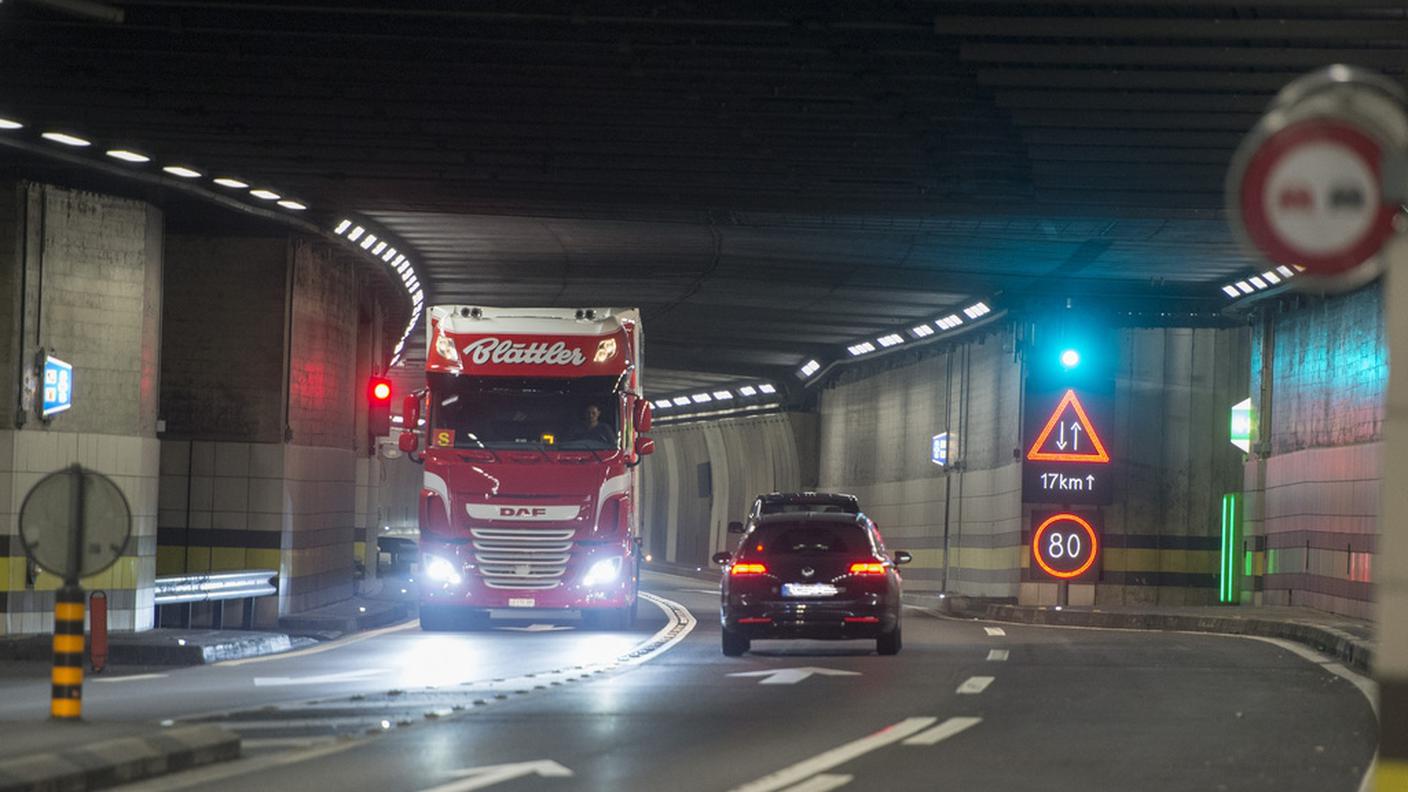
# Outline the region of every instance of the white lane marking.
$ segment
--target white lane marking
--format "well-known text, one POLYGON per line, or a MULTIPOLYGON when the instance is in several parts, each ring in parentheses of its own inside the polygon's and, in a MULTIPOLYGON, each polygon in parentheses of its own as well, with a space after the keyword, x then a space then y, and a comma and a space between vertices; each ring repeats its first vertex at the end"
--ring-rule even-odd
POLYGON ((821 774, 799 784, 788 788, 782 792, 829 792, 850 783, 854 777, 850 775, 828 774, 821 774))
POLYGON ((361 669, 351 671, 301 677, 257 677, 253 679, 253 684, 257 687, 272 687, 301 685, 328 684, 353 681, 385 673, 384 669, 361 669))
POLYGON ((911 717, 886 727, 870 735, 840 746, 733 789, 731 792, 776 792, 873 751, 900 741, 933 725, 938 719, 934 717, 911 717))
POLYGON ((404 623, 352 635, 324 644, 290 652, 220 662, 211 665, 218 667, 235 667, 252 664, 303 657, 329 651, 398 631, 413 629, 419 626, 419 620, 412 620, 404 623))
POLYGON ((982 718, 974 717, 951 717, 942 723, 903 741, 902 745, 913 746, 911 745, 931 746, 941 741, 958 734, 982 722, 982 718))
POLYGON ((687 637, 697 627, 697 621, 690 611, 682 604, 645 592, 640 592, 639 596, 660 608, 666 617, 668 623, 642 645, 649 645, 663 640, 658 646, 626 661, 627 664, 636 665, 646 662, 669 650, 687 637))
POLYGON ((758 684, 769 685, 797 684, 813 675, 828 676, 860 676, 859 672, 817 667, 801 667, 795 668, 772 669, 759 671, 729 673, 728 677, 763 677, 758 684))
POLYGON ((571 770, 552 760, 533 761, 495 765, 452 771, 450 775, 459 776, 458 780, 426 789, 421 792, 469 792, 527 776, 535 775, 545 778, 562 778, 574 776, 571 770))
POLYGON ((1000 637, 1006 635, 1005 630, 999 627, 985 627, 984 629, 987 636, 1000 637))
POLYGON ((165 678, 168 674, 160 673, 148 673, 125 676, 111 677, 90 677, 89 681, 100 683, 114 683, 165 678))
POLYGON ((995 649, 989 651, 986 659, 989 661, 1002 662, 1008 660, 1009 656, 1009 650, 1003 649, 995 649))
POLYGON ((956 694, 978 694, 983 692, 995 679, 995 677, 989 676, 974 676, 963 682, 956 690, 956 694))

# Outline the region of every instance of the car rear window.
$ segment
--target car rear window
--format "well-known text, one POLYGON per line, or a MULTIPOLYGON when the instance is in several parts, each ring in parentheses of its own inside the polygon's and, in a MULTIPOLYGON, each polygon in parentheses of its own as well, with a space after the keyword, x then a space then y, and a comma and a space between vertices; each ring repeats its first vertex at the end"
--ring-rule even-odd
POLYGON ((802 502, 786 501, 772 502, 764 501, 759 512, 764 515, 784 513, 804 513, 808 512, 831 513, 844 513, 857 514, 858 510, 854 504, 839 502, 802 502))
POLYGON ((750 538, 742 554, 746 557, 792 555, 838 554, 857 554, 870 552, 871 546, 864 528, 848 524, 802 522, 793 523, 789 522, 759 526, 750 538))

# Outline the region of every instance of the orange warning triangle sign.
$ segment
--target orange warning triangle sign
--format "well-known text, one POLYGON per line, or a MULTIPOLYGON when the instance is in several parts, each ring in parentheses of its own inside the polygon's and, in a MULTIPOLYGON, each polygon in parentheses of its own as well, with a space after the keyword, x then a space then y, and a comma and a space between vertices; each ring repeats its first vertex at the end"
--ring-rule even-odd
POLYGON ((1098 434, 1085 411, 1074 390, 1067 390, 1036 439, 1027 455, 1029 461, 1095 463, 1099 464, 1110 463, 1110 458, 1098 434), (1069 426, 1070 440, 1067 439, 1067 426, 1064 417, 1068 409, 1074 412, 1077 421, 1069 426), (1051 445, 1057 450, 1045 450, 1059 424, 1060 428, 1057 441, 1051 445))

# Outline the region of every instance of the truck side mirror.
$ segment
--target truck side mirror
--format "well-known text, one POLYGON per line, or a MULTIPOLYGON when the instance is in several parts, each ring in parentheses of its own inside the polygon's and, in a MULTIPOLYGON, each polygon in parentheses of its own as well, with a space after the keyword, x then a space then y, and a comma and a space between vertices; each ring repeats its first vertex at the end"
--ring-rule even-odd
POLYGON ((740 521, 729 521, 727 528, 727 532, 731 534, 740 534, 744 533, 744 524, 740 521))
POLYGON ((653 453, 655 446, 653 439, 649 437, 642 436, 638 436, 635 441, 635 453, 640 456, 644 456, 653 453))
POLYGON ((634 405, 633 420, 634 426, 637 432, 642 433, 649 432, 653 421, 653 406, 650 401, 642 398, 637 400, 634 405))
POLYGON ((400 434, 398 440, 398 446, 401 451, 409 454, 414 452, 418 449, 419 440, 418 436, 412 431, 403 430, 400 434))

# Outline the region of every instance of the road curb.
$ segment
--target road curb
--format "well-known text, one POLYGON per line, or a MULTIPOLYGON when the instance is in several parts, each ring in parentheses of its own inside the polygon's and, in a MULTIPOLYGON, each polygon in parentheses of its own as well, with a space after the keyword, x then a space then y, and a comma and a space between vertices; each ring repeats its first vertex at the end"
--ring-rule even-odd
POLYGON ((68 750, 42 753, 0 762, 0 792, 38 792, 96 790, 237 758, 240 754, 240 740, 237 735, 215 726, 199 725, 168 729, 143 737, 126 737, 77 746, 68 750))
MULTIPOLYGON (((192 666, 280 653, 295 649, 293 639, 286 633, 230 631, 224 634, 212 635, 197 631, 154 631, 111 634, 107 662, 109 666, 135 665, 140 666, 192 666)), ((52 659, 52 636, 36 635, 19 638, 0 640, 0 660, 47 661, 52 659)))

